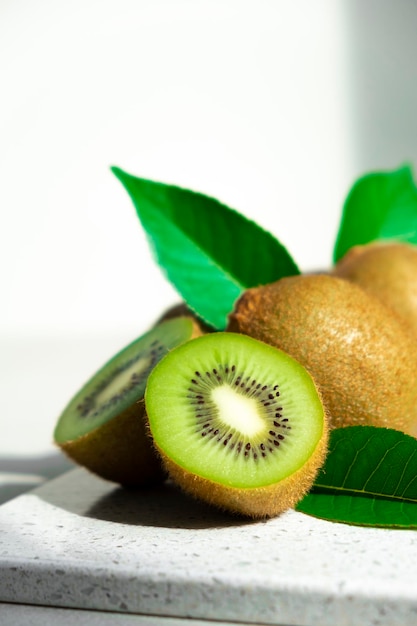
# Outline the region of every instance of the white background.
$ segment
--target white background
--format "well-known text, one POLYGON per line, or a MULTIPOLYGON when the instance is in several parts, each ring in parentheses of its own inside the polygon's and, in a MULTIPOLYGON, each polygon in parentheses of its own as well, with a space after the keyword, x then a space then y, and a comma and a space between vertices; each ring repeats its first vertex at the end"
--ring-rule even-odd
POLYGON ((154 262, 129 197, 108 168, 115 164, 133 174, 190 188, 218 198, 270 230, 285 244, 303 270, 328 267, 345 194, 357 176, 372 169, 391 167, 417 159, 417 128, 416 57, 417 8, 413 1, 305 0, 75 0, 66 3, 49 0, 0 0, 0 451, 10 454, 31 453, 51 449, 52 428, 60 411, 80 384, 117 350, 140 334, 178 297, 154 262))

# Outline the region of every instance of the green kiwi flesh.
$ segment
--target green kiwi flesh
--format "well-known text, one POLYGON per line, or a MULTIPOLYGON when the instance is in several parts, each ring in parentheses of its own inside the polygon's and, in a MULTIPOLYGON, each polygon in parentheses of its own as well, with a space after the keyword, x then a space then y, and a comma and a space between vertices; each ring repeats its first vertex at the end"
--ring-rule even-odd
POLYGON ((283 352, 262 342, 246 336, 223 332, 209 334, 177 347, 164 357, 150 374, 145 395, 146 411, 153 440, 170 475, 184 490, 201 499, 236 513, 258 518, 276 515, 293 506, 308 491, 325 457, 327 446, 327 426, 325 413, 318 389, 307 371, 295 360, 283 352))
POLYGON ((106 479, 126 485, 141 485, 162 481, 165 477, 165 473, 147 432, 144 399, 144 393, 149 374, 165 354, 174 347, 200 334, 199 328, 191 317, 180 317, 159 324, 117 353, 75 394, 62 413, 54 429, 54 441, 74 461, 106 479))

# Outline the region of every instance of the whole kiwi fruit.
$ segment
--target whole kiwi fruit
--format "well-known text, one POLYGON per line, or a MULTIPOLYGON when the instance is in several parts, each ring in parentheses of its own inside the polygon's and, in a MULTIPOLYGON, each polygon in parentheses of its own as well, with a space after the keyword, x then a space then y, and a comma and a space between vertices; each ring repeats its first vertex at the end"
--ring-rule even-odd
POLYGON ((146 412, 153 441, 171 478, 189 494, 233 513, 260 519, 276 515, 295 505, 310 488, 326 456, 328 437, 327 419, 320 395, 313 380, 304 367, 284 352, 249 337, 225 332, 215 332, 195 339, 170 351, 151 372, 145 393, 146 412))
POLYGON ((54 441, 72 460, 105 479, 127 486, 141 486, 161 482, 167 477, 147 431, 144 397, 144 393, 148 376, 153 368, 170 349, 201 334, 201 330, 191 317, 177 317, 156 326, 125 347, 113 357, 88 380, 69 402, 59 418, 54 431, 54 441))
POLYGON ((360 286, 383 302, 402 318, 412 333, 417 337, 417 247, 411 244, 396 242, 377 242, 352 247, 340 261, 333 268, 334 275, 348 280, 360 286))
POLYGON ((166 309, 158 319, 156 325, 161 323, 161 322, 179 317, 190 317, 195 320, 196 323, 204 333, 213 332, 215 329, 206 322, 200 317, 188 306, 186 302, 180 302, 173 305, 166 309))
POLYGON ((417 353, 414 339, 395 315, 378 300, 353 283, 331 275, 300 275, 282 279, 272 284, 250 289, 239 298, 229 320, 228 329, 255 337, 287 352, 303 364, 317 383, 322 394, 332 428, 352 425, 371 425, 394 428, 417 437, 417 353))

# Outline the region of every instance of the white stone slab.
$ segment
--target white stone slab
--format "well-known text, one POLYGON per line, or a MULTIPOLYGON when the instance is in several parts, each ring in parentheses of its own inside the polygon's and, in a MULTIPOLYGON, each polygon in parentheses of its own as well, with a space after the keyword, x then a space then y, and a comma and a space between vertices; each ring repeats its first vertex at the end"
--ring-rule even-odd
POLYGON ((31 490, 43 483, 45 479, 44 477, 32 474, 25 474, 9 472, 4 472, 0 471, 0 504, 1 504, 21 494, 31 490))
POLYGON ((0 507, 0 601, 148 615, 304 626, 345 626, 349 625, 410 626, 417 624, 417 533, 413 531, 373 529, 330 523, 291 511, 278 518, 254 523, 237 519, 190 500, 170 485, 151 490, 127 491, 96 478, 81 469, 76 469, 0 507))
POLYGON ((23 605, 0 603, 0 625, 5 626, 73 626, 78 624, 82 626, 236 626, 238 623, 227 622, 192 620, 185 618, 162 618, 158 616, 124 614, 111 612, 91 611, 23 605))

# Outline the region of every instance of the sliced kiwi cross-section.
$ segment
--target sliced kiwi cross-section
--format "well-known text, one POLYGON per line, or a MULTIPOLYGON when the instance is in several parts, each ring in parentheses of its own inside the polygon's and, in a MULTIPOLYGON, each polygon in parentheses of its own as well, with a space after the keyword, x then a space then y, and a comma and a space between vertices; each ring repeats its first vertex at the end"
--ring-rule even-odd
POLYGON ((318 470, 323 463, 327 447, 327 428, 325 412, 316 385, 303 366, 285 353, 260 341, 238 334, 224 332, 206 335, 174 349, 162 359, 149 376, 145 397, 147 417, 154 442, 172 479, 186 491, 203 500, 233 512, 259 518, 276 515, 295 505, 311 486, 318 470))
POLYGON ((141 485, 161 481, 166 476, 147 432, 144 401, 144 393, 149 374, 155 366, 170 349, 200 334, 197 324, 189 317, 179 317, 172 320, 161 323, 124 348, 112 358, 76 393, 59 418, 54 433, 54 440, 73 460, 106 479, 126 485, 141 485))

